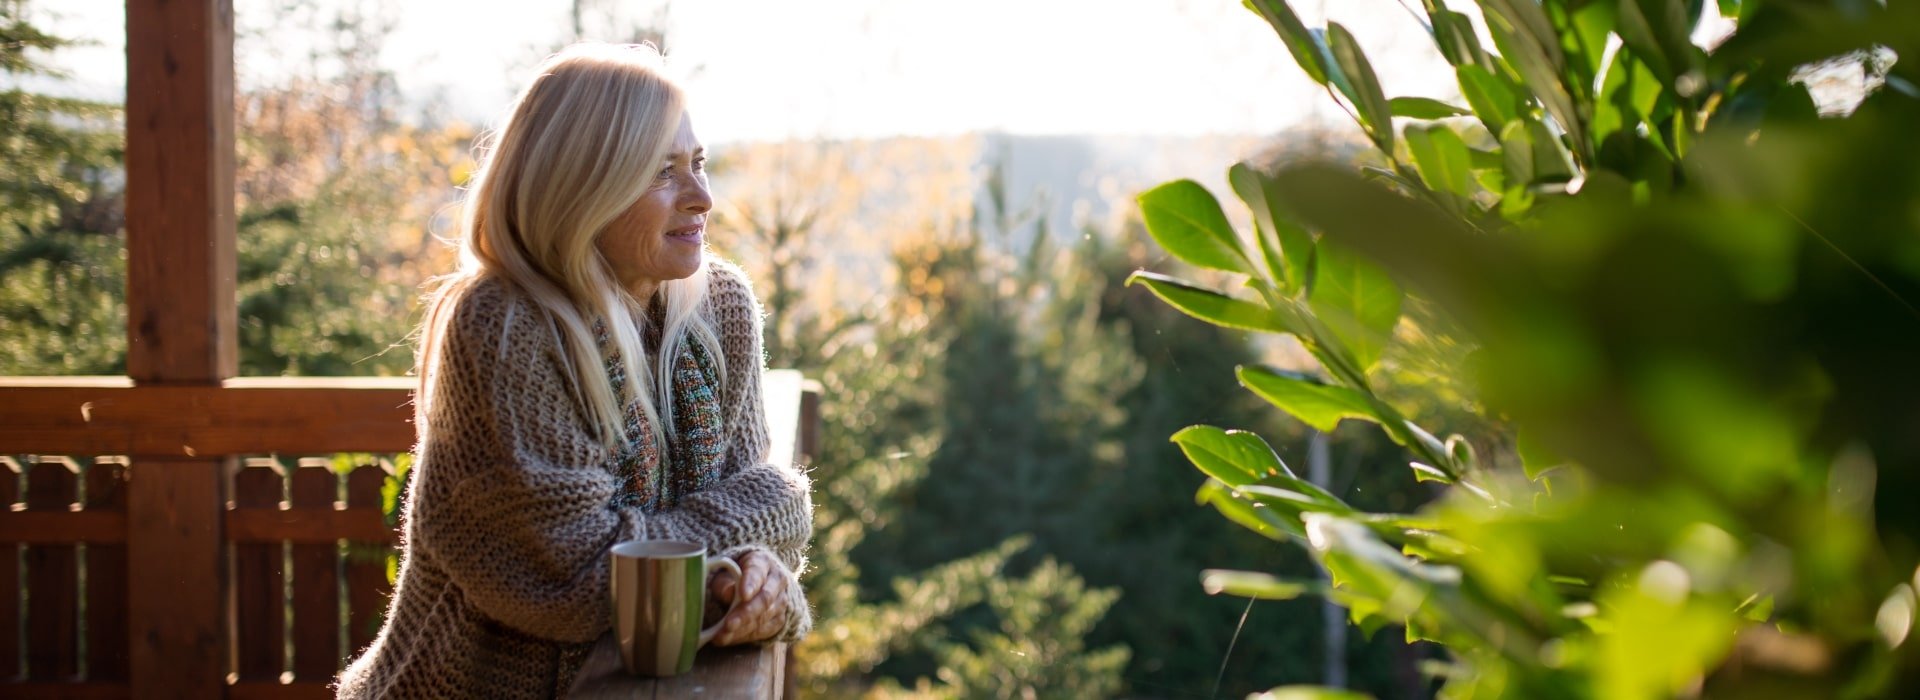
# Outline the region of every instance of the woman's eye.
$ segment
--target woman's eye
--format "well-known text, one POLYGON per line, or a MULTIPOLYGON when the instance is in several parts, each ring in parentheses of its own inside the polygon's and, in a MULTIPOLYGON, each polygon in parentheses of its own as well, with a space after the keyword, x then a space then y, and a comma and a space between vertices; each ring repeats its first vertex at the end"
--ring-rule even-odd
POLYGON ((704 165, 706 161, 706 158, 702 157, 693 160, 692 165, 692 169, 696 172, 704 172, 704 165))
POLYGON ((670 179, 672 175, 672 167, 668 166, 660 170, 656 178, 662 180, 670 179))

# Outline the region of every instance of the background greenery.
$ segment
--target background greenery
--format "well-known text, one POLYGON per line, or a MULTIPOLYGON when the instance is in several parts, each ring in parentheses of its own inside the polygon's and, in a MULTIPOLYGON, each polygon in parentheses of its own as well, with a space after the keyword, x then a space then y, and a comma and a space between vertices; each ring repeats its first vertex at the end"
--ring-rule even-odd
MULTIPOLYGON (((1920 116, 1920 70, 1897 59, 1920 51, 1920 7, 1907 3, 1725 1, 1712 8, 1738 27, 1709 51, 1692 43, 1703 2, 1481 1, 1490 47, 1468 17, 1428 1, 1423 17, 1440 52, 1456 70, 1466 107, 1420 98, 1387 98, 1351 34, 1337 23, 1309 30, 1283 1, 1251 1, 1300 65, 1366 132, 1381 159, 1375 164, 1234 165, 1228 179, 1257 222, 1251 237, 1234 231, 1214 196, 1190 180, 1165 184, 1140 196, 1151 235, 1174 256, 1245 282, 1240 292, 1141 271, 1131 278, 1182 311, 1217 324, 1293 336, 1315 356, 1318 372, 1240 366, 1239 382, 1299 421, 1325 428, 1348 418, 1374 423, 1414 459, 1406 478, 1447 484, 1445 496, 1420 511, 1371 511, 1297 478, 1256 434, 1198 425, 1173 435, 1209 480, 1199 494, 1229 519, 1278 540, 1298 542, 1332 573, 1331 585, 1260 571, 1210 571, 1207 588, 1267 600, 1314 594, 1339 602, 1362 628, 1401 623, 1408 637, 1444 643, 1449 661, 1430 665, 1443 697, 1908 697, 1920 691, 1920 664, 1908 639, 1916 613, 1916 387, 1903 367, 1920 345, 1920 178, 1896 153, 1913 153, 1920 116), (1458 383, 1481 418, 1476 437, 1422 429, 1384 388, 1406 379, 1375 368, 1385 347, 1437 338, 1469 344, 1458 383), (1819 74, 1851 70, 1865 89, 1815 96, 1819 74)), ((1349 697, 1340 691, 1291 686, 1276 696, 1349 697)))

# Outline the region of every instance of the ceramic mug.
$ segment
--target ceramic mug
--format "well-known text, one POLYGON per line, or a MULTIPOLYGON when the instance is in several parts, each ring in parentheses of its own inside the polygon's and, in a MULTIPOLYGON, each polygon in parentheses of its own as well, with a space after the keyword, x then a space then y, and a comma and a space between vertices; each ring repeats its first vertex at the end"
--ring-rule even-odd
POLYGON ((633 540, 615 544, 610 551, 614 633, 618 639, 623 665, 628 673, 658 677, 682 674, 691 670, 697 651, 710 642, 719 629, 719 623, 703 630, 700 625, 706 602, 708 576, 716 569, 729 569, 739 578, 740 570, 736 563, 727 558, 709 558, 705 547, 696 543, 671 540, 633 540))

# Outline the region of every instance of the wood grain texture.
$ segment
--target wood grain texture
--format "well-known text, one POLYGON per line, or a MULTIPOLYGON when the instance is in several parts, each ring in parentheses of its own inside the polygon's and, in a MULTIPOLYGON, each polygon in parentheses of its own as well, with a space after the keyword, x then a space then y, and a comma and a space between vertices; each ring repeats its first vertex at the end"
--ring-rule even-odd
POLYGON ((100 511, 0 511, 0 543, 35 544, 125 543, 127 518, 124 512, 100 511))
POLYGON ((216 386, 116 386, 93 383, 0 385, 0 454, 119 454, 170 457, 207 457, 268 453, 407 452, 414 443, 411 400, 412 380, 274 381, 231 380, 216 386))
POLYGON ((233 39, 232 0, 127 0, 126 199, 129 375, 140 384, 212 383, 237 373, 235 277, 233 39))
POLYGON ((679 676, 655 679, 628 675, 621 666, 617 641, 610 634, 598 642, 569 693, 570 698, 592 700, 710 697, 775 700, 781 697, 787 645, 781 643, 727 647, 710 647, 700 650, 691 673, 679 676))
POLYGON ((129 481, 127 526, 128 568, 140 583, 129 588, 130 678, 135 698, 217 698, 223 696, 229 664, 228 572, 222 526, 226 502, 226 482, 231 460, 183 460, 135 459, 129 481))
MULTIPOLYGON (((322 682, 332 679, 341 664, 339 540, 292 544, 293 668, 294 680, 322 682)), ((291 480, 290 511, 297 513, 317 512, 334 513, 339 482, 334 472, 326 466, 302 466, 295 470, 291 480)))
MULTIPOLYGON (((127 550, 123 544, 90 543, 85 555, 88 576, 86 585, 87 675, 89 680, 125 682, 128 678, 129 659, 128 644, 128 589, 127 550)), ((102 458, 87 469, 85 513, 109 513, 120 516, 124 525, 128 469, 120 460, 102 458)))
MULTIPOLYGON (((386 575, 386 560, 392 549, 362 542, 350 542, 345 566, 348 601, 348 655, 356 654, 372 643, 382 623, 391 593, 391 586, 386 575)), ((384 527, 382 492, 389 474, 380 464, 361 465, 348 475, 347 511, 381 518, 384 527)))
MULTIPOLYGON (((78 623, 78 555, 74 544, 38 544, 26 547, 27 584, 27 678, 38 681, 78 681, 79 670, 78 623)), ((73 463, 63 458, 42 458, 29 468, 25 504, 29 511, 67 513, 77 501, 78 477, 73 463)))
POLYGON ((288 542, 307 544, 345 540, 353 541, 394 543, 398 541, 399 533, 388 527, 381 514, 355 510, 233 510, 226 517, 228 539, 234 542, 288 542))
MULTIPOLYGON (((234 671, 241 682, 277 682, 285 667, 283 543, 277 541, 267 542, 246 541, 233 544, 233 595, 235 606, 234 671)), ((282 474, 275 466, 251 465, 239 470, 234 476, 233 495, 235 512, 265 511, 278 513, 282 499, 284 486, 282 474)))

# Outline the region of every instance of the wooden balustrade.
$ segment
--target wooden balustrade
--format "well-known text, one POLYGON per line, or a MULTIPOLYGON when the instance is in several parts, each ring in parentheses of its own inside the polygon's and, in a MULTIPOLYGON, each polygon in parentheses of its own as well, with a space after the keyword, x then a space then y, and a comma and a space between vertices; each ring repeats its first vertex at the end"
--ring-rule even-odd
MULTIPOLYGON (((0 435, 0 468, 0 697, 130 698, 130 595, 148 575, 180 575, 179 571, 143 572, 129 568, 127 492, 142 473, 140 461, 114 456, 84 458, 49 455, 19 455, 21 444, 85 445, 86 431, 99 430, 113 440, 148 418, 233 435, 231 444, 255 447, 254 438, 192 416, 164 416, 161 411, 139 410, 146 419, 125 418, 148 399, 132 397, 143 390, 91 378, 62 381, 68 388, 92 386, 73 394, 43 385, 29 389, 18 379, 0 380, 0 417, 21 417, 0 435), (91 401, 96 420, 68 425, 75 431, 56 437, 27 437, 34 425, 58 425, 91 401), (39 414, 28 414, 17 399, 23 390, 37 394, 39 414)), ((231 619, 226 695, 233 698, 331 698, 327 685, 350 656, 371 642, 380 625, 391 590, 386 570, 399 538, 388 524, 382 493, 394 476, 392 456, 407 449, 413 436, 388 429, 381 453, 351 455, 336 471, 333 458, 240 457, 224 488, 230 498, 222 517, 231 619)), ((818 388, 794 371, 778 370, 767 373, 764 394, 774 440, 772 459, 806 461, 816 452, 818 388)), ((351 395, 335 398, 330 405, 391 405, 395 386, 370 386, 363 379, 358 388, 332 392, 375 391, 379 396, 351 395)), ((340 444, 336 438, 308 435, 297 444, 340 444)), ((210 586, 218 569, 192 572, 210 586)), ((259 399, 220 399, 246 408, 259 399)), ((304 391, 329 392, 326 386, 307 386, 304 391)))

